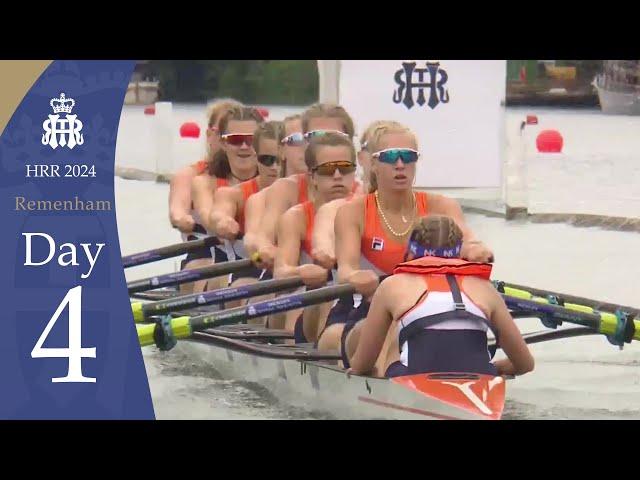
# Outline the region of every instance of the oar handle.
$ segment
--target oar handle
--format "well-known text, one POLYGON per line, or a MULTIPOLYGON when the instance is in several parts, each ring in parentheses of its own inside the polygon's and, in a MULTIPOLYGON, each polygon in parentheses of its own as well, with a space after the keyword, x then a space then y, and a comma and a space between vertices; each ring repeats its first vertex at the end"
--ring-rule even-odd
POLYGON ((216 304, 268 294, 299 287, 305 285, 300 277, 289 277, 291 278, 278 279, 258 282, 250 285, 244 285, 236 287, 230 287, 177 297, 160 301, 148 303, 139 302, 131 303, 135 322, 141 322, 153 315, 163 315, 172 311, 181 310, 208 305, 216 304))
POLYGON ((205 238, 176 244, 146 251, 122 257, 122 262, 124 269, 178 256, 187 253, 203 248, 209 248, 220 244, 220 240, 216 237, 211 236, 205 238))
POLYGON ((210 266, 193 269, 185 270, 179 272, 132 281, 127 284, 129 294, 135 293, 147 290, 178 285, 191 282, 237 272, 252 265, 251 259, 244 259, 231 262, 227 262, 216 264, 210 266))

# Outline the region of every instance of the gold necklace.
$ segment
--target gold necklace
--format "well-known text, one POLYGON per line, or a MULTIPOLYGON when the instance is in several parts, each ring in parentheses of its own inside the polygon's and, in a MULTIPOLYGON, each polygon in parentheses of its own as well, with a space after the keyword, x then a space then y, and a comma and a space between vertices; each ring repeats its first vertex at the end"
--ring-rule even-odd
MULTIPOLYGON (((394 236, 398 237, 402 237, 406 236, 413 227, 413 221, 416 215, 416 205, 415 194, 413 194, 413 218, 412 218, 408 228, 403 232, 397 232, 392 228, 387 219, 382 208, 381 203, 379 199, 378 190, 375 190, 375 196, 377 208, 387 228, 394 236)), ((403 221, 406 223, 404 216, 402 216, 403 221)))

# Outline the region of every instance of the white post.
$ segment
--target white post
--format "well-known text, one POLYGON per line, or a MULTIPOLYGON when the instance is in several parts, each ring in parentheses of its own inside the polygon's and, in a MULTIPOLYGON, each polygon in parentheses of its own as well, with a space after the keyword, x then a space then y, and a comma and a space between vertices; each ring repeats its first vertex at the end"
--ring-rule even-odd
POLYGON ((527 146, 529 139, 527 132, 528 126, 524 120, 520 124, 516 126, 517 131, 513 130, 507 134, 507 146, 504 182, 504 190, 506 217, 508 219, 514 218, 519 215, 527 214, 528 210, 527 162, 528 152, 527 146))
POLYGON ((339 84, 340 62, 339 60, 317 60, 319 76, 319 101, 322 102, 339 103, 339 84))
POLYGON ((172 110, 172 102, 157 102, 155 105, 155 123, 154 139, 156 146, 156 160, 155 173, 158 175, 167 175, 173 172, 173 145, 175 133, 174 130, 172 110))

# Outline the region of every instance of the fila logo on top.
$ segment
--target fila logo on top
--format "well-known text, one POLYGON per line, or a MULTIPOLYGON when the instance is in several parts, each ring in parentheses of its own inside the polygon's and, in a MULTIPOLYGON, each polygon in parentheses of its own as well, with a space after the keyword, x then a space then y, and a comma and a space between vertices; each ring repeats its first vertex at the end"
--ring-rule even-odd
POLYGON ((372 242, 371 249, 377 251, 383 251, 384 247, 384 240, 380 238, 376 237, 375 236, 372 240, 372 242))
POLYGON ((403 103, 407 109, 410 109, 416 104, 421 107, 426 103, 431 109, 435 109, 439 103, 449 103, 449 97, 448 90, 444 87, 448 79, 448 75, 446 71, 440 67, 440 62, 426 62, 426 68, 416 68, 417 62, 404 62, 400 70, 396 71, 394 78, 398 87, 393 96, 393 100, 395 104, 403 103), (425 100, 425 89, 429 90, 429 97, 428 101, 425 100), (414 103, 414 90, 417 95, 416 101, 414 103))
POLYGON ((53 149, 66 146, 71 150, 77 145, 82 145, 84 141, 83 136, 81 132, 83 125, 76 115, 71 113, 75 105, 75 100, 71 98, 66 98, 65 93, 61 93, 59 98, 52 98, 49 103, 53 110, 53 114, 49 114, 48 119, 44 121, 43 126, 45 132, 42 137, 42 145, 48 145, 53 149), (63 113, 65 114, 64 118, 60 118, 63 113))

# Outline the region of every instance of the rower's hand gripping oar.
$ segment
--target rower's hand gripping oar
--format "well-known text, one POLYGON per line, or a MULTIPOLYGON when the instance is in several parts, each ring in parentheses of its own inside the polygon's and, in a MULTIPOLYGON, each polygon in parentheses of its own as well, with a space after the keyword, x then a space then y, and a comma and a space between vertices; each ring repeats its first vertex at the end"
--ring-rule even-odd
POLYGON ((252 266, 252 262, 249 258, 230 262, 225 262, 195 269, 184 270, 179 272, 132 281, 127 283, 128 293, 130 294, 152 289, 177 285, 233 273, 252 266))
POLYGON ((211 236, 205 238, 176 244, 146 251, 122 257, 122 263, 124 268, 133 267, 177 256, 204 248, 210 248, 220 244, 220 240, 215 237, 211 236))
POLYGON ((262 281, 253 284, 234 287, 229 287, 182 296, 154 302, 135 302, 131 304, 135 322, 143 322, 155 315, 163 315, 176 310, 185 310, 191 308, 222 303, 259 296, 265 294, 276 293, 305 285, 299 276, 279 279, 262 281))
POLYGON ((153 324, 137 324, 136 328, 141 346, 155 345, 161 350, 169 350, 175 346, 177 339, 187 338, 197 331, 241 322, 250 319, 297 309, 316 304, 322 303, 355 293, 355 290, 349 283, 324 287, 307 292, 280 297, 274 300, 269 300, 235 308, 192 317, 187 316, 171 318, 167 315, 162 317, 160 322, 153 324))

